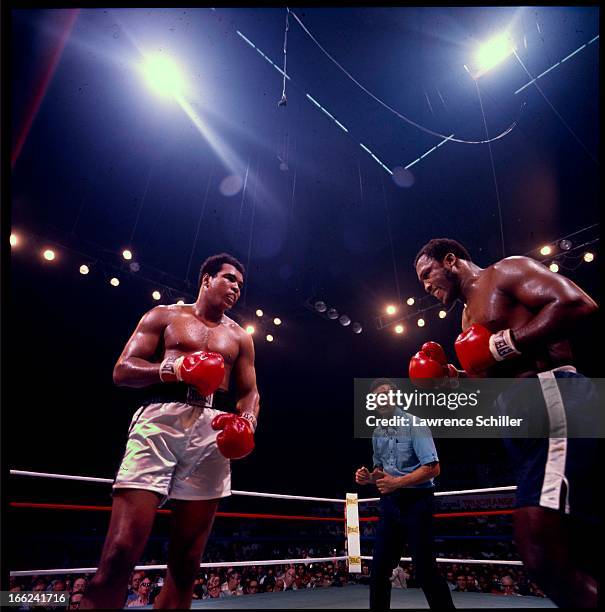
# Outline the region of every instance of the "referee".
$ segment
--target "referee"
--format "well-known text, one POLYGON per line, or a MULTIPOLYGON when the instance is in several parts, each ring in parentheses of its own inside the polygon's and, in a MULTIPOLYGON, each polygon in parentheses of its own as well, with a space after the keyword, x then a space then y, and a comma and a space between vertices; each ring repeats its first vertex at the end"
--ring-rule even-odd
MULTIPOLYGON (((385 428, 379 425, 374 430, 372 439, 373 451, 373 469, 371 473, 365 466, 358 469, 354 475, 358 485, 375 484, 380 494, 380 515, 375 538, 370 585, 370 610, 390 610, 392 569, 397 566, 407 541, 415 572, 416 580, 423 591, 431 609, 454 609, 450 591, 444 578, 439 574, 435 560, 434 543, 434 478, 440 474, 439 460, 429 428, 406 425, 385 428)), ((379 394, 397 390, 396 386, 390 379, 376 379, 371 385, 370 392, 379 394)), ((388 405, 376 409, 380 418, 403 417, 404 413, 400 407, 388 405)))

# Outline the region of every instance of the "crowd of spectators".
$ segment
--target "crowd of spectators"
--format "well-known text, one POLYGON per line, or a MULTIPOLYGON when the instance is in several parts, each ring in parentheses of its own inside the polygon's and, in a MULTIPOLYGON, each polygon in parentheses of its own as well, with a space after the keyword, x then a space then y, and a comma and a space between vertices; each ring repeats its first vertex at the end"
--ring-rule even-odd
MULTIPOLYGON (((194 600, 245 596, 261 593, 306 589, 337 587, 341 588, 351 584, 370 584, 370 566, 363 561, 361 574, 349 574, 345 561, 335 560, 321 563, 272 565, 251 565, 240 568, 232 567, 201 569, 195 581, 193 596, 194 600)), ((544 597, 544 593, 530 580, 523 568, 504 566, 461 564, 439 564, 440 568, 452 592, 473 592, 507 596, 529 596, 544 597)), ((31 578, 11 578, 10 591, 67 591, 70 595, 68 609, 78 609, 90 576, 67 576, 63 577, 35 576, 31 578)), ((125 603, 125 607, 136 607, 152 604, 163 585, 165 571, 134 571, 130 578, 128 593, 125 603)), ((393 588, 418 588, 411 563, 402 563, 393 572, 391 579, 393 588)))

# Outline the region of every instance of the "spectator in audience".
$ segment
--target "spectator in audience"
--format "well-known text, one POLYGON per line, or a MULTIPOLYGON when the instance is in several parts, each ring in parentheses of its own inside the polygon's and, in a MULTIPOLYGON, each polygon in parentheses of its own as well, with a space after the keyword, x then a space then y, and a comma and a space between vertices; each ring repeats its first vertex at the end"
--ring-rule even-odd
POLYGON ((506 575, 501 578, 501 583, 503 591, 502 595, 516 596, 520 595, 516 591, 516 586, 513 579, 510 575, 506 575))
POLYGON ((126 607, 135 607, 149 605, 151 602, 150 598, 152 585, 151 581, 149 577, 145 577, 140 580, 138 589, 135 598, 130 598, 127 600, 126 607))
POLYGON ((453 571, 449 570, 446 573, 446 581, 450 591, 452 591, 456 588, 457 584, 455 578, 454 580, 454 575, 453 571))
POLYGON ((466 579, 466 590, 469 592, 477 592, 475 576, 471 574, 467 574, 466 579))
POLYGON ((128 606, 130 601, 138 599, 138 591, 141 581, 146 577, 146 573, 143 571, 135 571, 131 576, 130 584, 129 588, 129 592, 127 596, 126 603, 125 605, 128 606))
POLYGON ((227 578, 225 582, 221 585, 221 597, 239 596, 243 595, 243 589, 240 584, 241 576, 239 572, 230 568, 227 572, 227 578))
POLYGON ((259 585, 258 581, 254 578, 250 580, 249 580, 244 589, 244 593, 247 595, 255 594, 258 593, 259 589, 259 585))
POLYGON ((369 565, 365 564, 367 563, 362 563, 362 569, 361 573, 357 579, 357 583, 364 585, 369 585, 370 583, 370 570, 369 565))
POLYGON ((206 594, 202 596, 202 599, 217 598, 221 597, 222 592, 221 591, 220 576, 216 573, 210 573, 208 577, 207 586, 207 590, 206 594))
POLYGON ((62 592, 66 590, 66 584, 64 579, 58 578, 59 579, 55 579, 47 586, 46 590, 49 591, 58 592, 62 592))
POLYGON ((466 577, 464 574, 459 574, 456 578, 456 586, 453 590, 453 591, 458 592, 466 592, 467 590, 466 577))
POLYGON ((271 566, 267 568, 266 569, 262 577, 260 578, 259 585, 263 585, 265 581, 266 580, 270 578, 274 578, 274 570, 271 566))
POLYGON ((194 582, 193 599, 202 599, 207 592, 205 579, 203 575, 199 575, 194 582))
POLYGON ((478 576, 477 581, 477 590, 483 593, 488 593, 490 592, 490 588, 489 579, 483 574, 482 574, 478 576))
POLYGON ((408 573, 403 569, 401 562, 393 569, 392 575, 390 579, 393 588, 407 589, 407 581, 410 577, 408 573))
POLYGON ((71 593, 84 593, 87 586, 87 579, 81 576, 75 579, 72 584, 71 593))
POLYGON ((297 588, 295 581, 296 577, 296 569, 292 566, 285 571, 283 578, 284 584, 284 590, 296 590, 297 588))
POLYGON ((84 595, 83 591, 72 591, 67 609, 80 609, 80 602, 84 595))
POLYGON ((284 575, 283 572, 279 572, 275 580, 274 591, 275 592, 286 590, 285 589, 284 575))

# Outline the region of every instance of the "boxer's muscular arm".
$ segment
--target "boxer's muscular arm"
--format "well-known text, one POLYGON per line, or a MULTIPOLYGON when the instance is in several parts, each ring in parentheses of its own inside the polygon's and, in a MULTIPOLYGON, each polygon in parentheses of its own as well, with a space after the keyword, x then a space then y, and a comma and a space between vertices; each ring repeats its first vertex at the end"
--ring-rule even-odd
POLYGON ((165 306, 157 306, 145 314, 141 319, 131 337, 128 341, 113 370, 113 380, 116 385, 132 387, 144 387, 161 382, 159 374, 160 364, 148 361, 155 353, 163 333, 169 322, 169 316, 165 306))
POLYGON ((525 257, 510 257, 498 263, 495 267, 499 275, 498 284, 499 288, 536 314, 528 323, 512 331, 516 347, 521 351, 536 345, 565 339, 577 323, 597 310, 598 306, 593 299, 568 278, 552 272, 536 261, 525 257))
POLYGON ((236 405, 236 409, 239 414, 246 412, 252 413, 257 418, 259 411, 259 394, 257 389, 255 368, 254 365, 254 347, 252 338, 249 334, 242 332, 240 343, 240 352, 234 365, 233 372, 238 400, 236 405))

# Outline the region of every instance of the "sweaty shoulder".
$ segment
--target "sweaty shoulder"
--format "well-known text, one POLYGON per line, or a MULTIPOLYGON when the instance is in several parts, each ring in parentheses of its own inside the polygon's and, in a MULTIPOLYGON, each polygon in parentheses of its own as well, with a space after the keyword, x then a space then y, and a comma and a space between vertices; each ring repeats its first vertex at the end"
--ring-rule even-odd
POLYGON ((182 305, 173 304, 169 305, 159 305, 151 309, 143 316, 143 320, 151 324, 161 325, 165 326, 172 322, 176 316, 190 313, 191 307, 190 305, 182 305))
POLYGON ((488 274, 493 275, 495 279, 505 281, 508 279, 515 280, 521 277, 527 278, 527 275, 531 275, 540 272, 544 271, 544 266, 533 259, 523 256, 510 256, 499 261, 490 266, 485 270, 488 274))
POLYGON ((224 325, 228 328, 230 332, 234 334, 238 339, 241 347, 249 346, 253 344, 252 336, 245 331, 237 322, 230 318, 226 315, 223 315, 224 319, 223 318, 224 325))
POLYGON ((223 318, 223 323, 231 332, 235 334, 240 338, 245 336, 249 336, 241 326, 235 321, 226 315, 224 313, 223 318))

